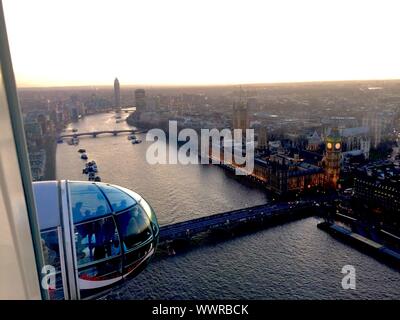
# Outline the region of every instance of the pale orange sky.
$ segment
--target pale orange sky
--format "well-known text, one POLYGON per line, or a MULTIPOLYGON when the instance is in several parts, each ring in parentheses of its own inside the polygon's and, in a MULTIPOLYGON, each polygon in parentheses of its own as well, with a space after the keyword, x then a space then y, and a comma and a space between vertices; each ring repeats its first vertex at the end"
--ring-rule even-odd
POLYGON ((400 43, 399 39, 400 21, 400 1, 396 0, 217 0, 129 0, 3 0, 14 68, 19 86, 100 85, 111 85, 117 76, 122 84, 225 84, 362 79, 391 79, 400 78, 400 43))

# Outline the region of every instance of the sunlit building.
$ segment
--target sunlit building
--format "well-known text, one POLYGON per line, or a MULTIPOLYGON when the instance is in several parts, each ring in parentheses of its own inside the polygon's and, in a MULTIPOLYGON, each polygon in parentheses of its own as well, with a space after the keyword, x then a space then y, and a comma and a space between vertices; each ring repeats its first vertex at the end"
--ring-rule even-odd
POLYGON ((267 188, 272 191, 278 194, 283 194, 304 191, 316 187, 323 187, 325 179, 324 174, 324 170, 320 167, 304 162, 300 159, 298 157, 292 158, 285 155, 272 155, 267 163, 267 188))
MULTIPOLYGON (((265 188, 279 195, 293 194, 294 193, 303 192, 315 188, 323 188, 325 184, 325 174, 323 168, 303 161, 298 156, 292 157, 282 154, 275 154, 266 159, 260 158, 258 157, 254 159, 254 168, 252 173, 250 173, 248 177, 257 181, 263 184, 265 188)), ((224 166, 233 169, 238 165, 233 164, 224 166)))

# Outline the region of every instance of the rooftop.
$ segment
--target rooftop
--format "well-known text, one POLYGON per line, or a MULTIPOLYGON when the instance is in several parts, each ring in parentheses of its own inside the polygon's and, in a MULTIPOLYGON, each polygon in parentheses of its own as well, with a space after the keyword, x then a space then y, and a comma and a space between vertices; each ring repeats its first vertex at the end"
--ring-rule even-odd
POLYGON ((367 135, 369 132, 369 128, 367 127, 356 127, 352 128, 348 128, 342 129, 340 131, 341 136, 344 137, 348 137, 362 135, 367 135))
POLYGON ((375 184, 382 184, 395 186, 400 188, 400 167, 396 165, 390 161, 382 161, 372 164, 366 165, 358 169, 358 175, 364 179, 369 181, 375 184))

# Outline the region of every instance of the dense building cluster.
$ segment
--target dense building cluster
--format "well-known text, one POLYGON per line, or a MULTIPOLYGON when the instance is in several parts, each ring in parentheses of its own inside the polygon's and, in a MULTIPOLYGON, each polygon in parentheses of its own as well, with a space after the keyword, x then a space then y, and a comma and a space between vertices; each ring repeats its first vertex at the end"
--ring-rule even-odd
POLYGON ((364 206, 381 214, 386 214, 389 218, 394 219, 400 222, 400 167, 398 161, 396 164, 390 161, 384 161, 378 163, 370 164, 358 169, 356 178, 354 180, 354 196, 361 201, 364 206))
MULTIPOLYGON (((354 188, 355 196, 364 202, 377 204, 381 200, 383 210, 397 210, 398 200, 392 201, 399 189, 390 174, 396 175, 395 163, 399 160, 397 141, 399 137, 400 107, 399 82, 359 82, 337 83, 264 85, 204 87, 139 88, 122 86, 116 78, 113 87, 85 88, 66 88, 42 90, 27 89, 20 92, 20 98, 23 109, 26 134, 34 180, 42 180, 46 174, 45 170, 53 161, 54 151, 48 148, 48 141, 55 141, 57 135, 70 121, 77 121, 85 115, 134 106, 136 110, 127 119, 128 124, 148 129, 157 128, 167 130, 170 119, 178 122, 178 129, 191 128, 197 131, 204 129, 255 129, 255 148, 254 169, 248 176, 262 185, 269 191, 282 196, 293 194, 297 195, 309 192, 321 192, 354 188), (381 160, 388 160, 394 168, 385 172, 385 181, 379 175, 383 169, 372 170, 372 176, 360 174, 360 168, 366 168, 381 160)), ((232 162, 224 165, 231 169, 240 166, 232 162)))

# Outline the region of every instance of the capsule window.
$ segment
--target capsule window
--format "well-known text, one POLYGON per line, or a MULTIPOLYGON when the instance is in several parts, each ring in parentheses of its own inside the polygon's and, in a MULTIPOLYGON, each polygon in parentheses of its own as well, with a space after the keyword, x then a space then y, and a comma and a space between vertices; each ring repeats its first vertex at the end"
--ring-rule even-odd
POLYGON ((142 198, 140 202, 140 204, 145 211, 146 211, 147 215, 150 219, 152 223, 153 231, 155 235, 158 234, 159 229, 158 228, 158 222, 154 211, 152 208, 144 198, 142 198))
POLYGON ((136 250, 133 250, 126 254, 125 255, 124 270, 124 274, 126 274, 130 272, 136 268, 142 261, 142 259, 146 257, 150 252, 153 248, 153 244, 149 242, 149 244, 143 246, 136 250))
POLYGON ((114 212, 119 212, 131 207, 136 204, 136 201, 131 197, 127 194, 120 190, 112 186, 101 184, 102 185, 98 185, 103 192, 104 192, 110 203, 114 212))
POLYGON ((49 296, 51 300, 60 300, 64 299, 63 283, 62 278, 61 271, 60 250, 58 232, 56 228, 52 230, 42 231, 41 234, 41 243, 45 266, 50 266, 55 268, 55 288, 49 287, 48 292, 49 296))
POLYGON ((148 240, 152 238, 152 232, 150 226, 150 221, 147 215, 142 208, 138 204, 136 206, 126 211, 116 215, 116 220, 120 231, 122 246, 125 252, 130 250, 144 243, 148 240))
POLYGON ((78 265, 80 266, 89 264, 98 261, 114 257, 120 255, 120 243, 117 229, 115 225, 113 217, 104 218, 79 224, 75 226, 75 237, 76 249, 78 265))
POLYGON ((111 213, 111 209, 104 195, 101 191, 95 184, 85 183, 78 183, 70 182, 69 185, 70 189, 72 210, 74 224, 79 222, 103 216, 111 213))

